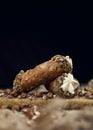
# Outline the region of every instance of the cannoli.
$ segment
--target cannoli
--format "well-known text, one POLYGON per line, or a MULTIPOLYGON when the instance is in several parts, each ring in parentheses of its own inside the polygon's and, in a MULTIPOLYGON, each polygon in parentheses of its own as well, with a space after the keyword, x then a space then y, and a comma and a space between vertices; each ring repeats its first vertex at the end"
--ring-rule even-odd
POLYGON ((71 73, 67 73, 69 74, 65 73, 63 74, 60 76, 59 76, 54 80, 49 83, 46 87, 49 91, 51 91, 55 94, 61 97, 72 97, 76 95, 77 95, 77 91, 79 90, 79 84, 78 80, 75 79, 71 73))
POLYGON ((27 91, 31 90, 35 88, 39 85, 41 84, 45 84, 53 80, 57 77, 63 73, 68 73, 72 72, 73 67, 72 63, 72 59, 68 56, 56 55, 57 56, 53 56, 50 60, 43 63, 39 65, 37 65, 34 69, 30 69, 25 72, 22 71, 18 74, 17 75, 15 78, 15 80, 13 82, 13 90, 17 92, 20 92, 27 91))

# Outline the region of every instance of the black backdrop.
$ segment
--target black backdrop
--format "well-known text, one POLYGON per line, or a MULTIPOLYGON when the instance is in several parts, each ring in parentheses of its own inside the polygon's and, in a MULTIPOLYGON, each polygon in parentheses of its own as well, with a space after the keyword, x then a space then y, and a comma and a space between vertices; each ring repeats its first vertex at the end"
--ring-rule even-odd
POLYGON ((75 13, 74 10, 71 13, 70 10, 66 10, 59 8, 47 8, 43 9, 39 8, 34 8, 36 9, 32 9, 29 15, 25 15, 15 16, 4 15, 0 16, 0 86, 3 87, 7 87, 12 86, 12 82, 15 76, 21 69, 26 70, 30 68, 32 68, 38 64, 43 62, 49 59, 50 57, 56 55, 54 54, 69 55, 73 60, 73 73, 76 78, 82 83, 86 83, 89 79, 93 78, 93 74, 92 72, 93 70, 92 65, 93 67, 92 58, 92 48, 90 34, 91 34, 88 29, 89 25, 86 15, 86 14, 75 13))

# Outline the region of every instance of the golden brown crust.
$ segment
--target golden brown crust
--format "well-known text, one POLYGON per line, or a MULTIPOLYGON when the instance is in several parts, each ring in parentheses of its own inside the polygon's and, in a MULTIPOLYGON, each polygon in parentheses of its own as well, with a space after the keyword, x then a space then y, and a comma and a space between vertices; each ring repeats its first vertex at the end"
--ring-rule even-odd
POLYGON ((57 54, 57 58, 55 58, 56 56, 50 60, 39 65, 34 68, 35 69, 28 70, 24 73, 21 74, 19 80, 17 80, 17 77, 14 81, 14 87, 13 85, 14 90, 16 90, 18 92, 27 91, 32 89, 36 87, 41 84, 45 84, 51 81, 63 73, 68 73, 72 71, 72 66, 65 58, 65 57, 59 55, 59 57, 57 54), (16 80, 18 84, 16 86, 16 80))
POLYGON ((29 105, 37 105, 38 107, 42 107, 43 105, 47 105, 49 104, 47 103, 58 102, 61 104, 62 103, 61 107, 63 108, 61 109, 81 109, 87 106, 93 106, 93 100, 91 99, 79 98, 65 99, 59 98, 44 100, 40 99, 36 100, 22 99, 14 98, 10 99, 6 98, 0 98, 0 107, 6 105, 10 108, 11 108, 16 105, 20 106, 24 105, 22 106, 29 105))
POLYGON ((48 84, 46 87, 48 90, 59 96, 62 96, 62 90, 61 92, 60 87, 63 83, 63 78, 65 78, 61 75, 62 76, 59 76, 48 84))
POLYGON ((11 108, 16 105, 18 105, 20 107, 27 105, 34 105, 32 104, 39 106, 40 107, 47 103, 48 100, 37 99, 37 100, 24 99, 12 98, 11 99, 5 98, 1 98, 0 96, 0 107, 5 105, 10 108, 11 108))

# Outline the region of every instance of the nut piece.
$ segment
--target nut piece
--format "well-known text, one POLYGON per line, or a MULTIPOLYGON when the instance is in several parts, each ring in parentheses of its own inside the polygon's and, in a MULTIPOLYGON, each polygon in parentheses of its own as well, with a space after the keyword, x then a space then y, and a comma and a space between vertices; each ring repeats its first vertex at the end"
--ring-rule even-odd
POLYGON ((53 57, 48 61, 43 63, 37 66, 33 69, 28 70, 25 72, 22 71, 21 75, 20 72, 16 77, 13 83, 13 90, 17 92, 29 91, 30 90, 35 88, 39 85, 48 83, 63 73, 70 73, 72 71, 73 65, 72 67, 72 62, 71 58, 70 58, 67 56, 65 56, 57 55, 53 57))
POLYGON ((47 89, 58 95, 62 97, 72 97, 76 95, 77 95, 77 91, 79 88, 79 82, 74 78, 72 74, 68 73, 69 74, 65 73, 63 74, 62 75, 58 77, 47 86, 47 89))
POLYGON ((84 89, 84 90, 92 95, 93 95, 93 88, 88 86, 87 85, 84 89))

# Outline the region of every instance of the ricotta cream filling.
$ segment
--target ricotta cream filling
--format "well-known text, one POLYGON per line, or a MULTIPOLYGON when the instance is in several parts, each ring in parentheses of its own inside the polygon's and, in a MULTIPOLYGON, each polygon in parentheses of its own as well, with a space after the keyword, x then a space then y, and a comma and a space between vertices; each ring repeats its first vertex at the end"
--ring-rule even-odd
POLYGON ((73 75, 69 73, 68 73, 66 77, 64 77, 64 79, 63 83, 60 87, 63 91, 67 91, 72 94, 75 94, 75 90, 76 88, 73 83, 77 84, 77 87, 79 85, 78 81, 74 79, 73 75))

